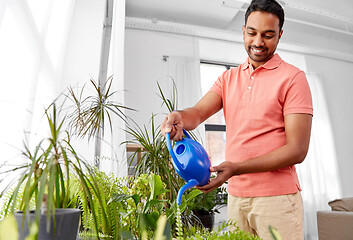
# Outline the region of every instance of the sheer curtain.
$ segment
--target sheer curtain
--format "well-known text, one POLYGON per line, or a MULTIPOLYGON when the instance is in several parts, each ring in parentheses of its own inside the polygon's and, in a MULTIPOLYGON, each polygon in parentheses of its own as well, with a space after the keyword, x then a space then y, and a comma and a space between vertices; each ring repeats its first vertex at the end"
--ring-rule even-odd
POLYGON ((316 213, 319 210, 329 209, 328 201, 341 197, 341 191, 334 143, 330 120, 320 77, 317 73, 307 73, 307 78, 311 89, 313 101, 314 114, 312 126, 311 139, 308 153, 305 161, 297 166, 299 179, 303 189, 302 194, 304 205, 305 237, 306 240, 318 239, 316 213))
MULTIPOLYGON (((37 144, 37 139, 48 133, 47 125, 43 116, 44 110, 58 95, 62 93, 70 86, 82 85, 92 79, 97 80, 101 47, 103 20, 105 1, 97 0, 0 0, 0 75, 1 82, 0 95, 0 107, 2 114, 0 121, 0 150, 2 154, 0 160, 1 171, 5 168, 4 164, 8 161, 17 161, 25 138, 31 147, 37 144)), ((115 74, 114 91, 124 88, 120 85, 123 80, 123 50, 125 1, 115 1, 114 9, 117 15, 114 19, 113 34, 116 42, 112 43, 115 53, 111 54, 110 64, 115 66, 111 68, 108 75, 115 74)), ((83 154, 85 158, 93 161, 93 148, 85 141, 76 142, 78 152, 83 154)), ((110 146, 108 158, 113 154, 112 146, 119 146, 120 139, 115 138, 114 142, 110 139, 106 139, 110 146)), ((107 166, 113 172, 117 172, 119 167, 107 166)), ((123 97, 117 96, 119 102, 123 97)), ((4 186, 5 182, 0 181, 4 186)), ((118 155, 114 151, 114 156, 118 155)))
MULTIPOLYGON (((0 150, 2 154, 0 162, 11 159, 19 154, 18 148, 21 148, 25 133, 41 132, 37 124, 43 115, 44 106, 48 105, 60 90, 60 81, 68 33, 75 1, 67 0, 49 0, 45 1, 37 0, 13 0, 0 2, 0 77, 1 81, 0 106, 2 113, 0 120, 0 150)), ((36 135, 27 135, 28 141, 34 140, 36 135)))
MULTIPOLYGON (((201 84, 200 75, 200 59, 191 57, 170 56, 166 60, 169 78, 164 78, 161 85, 166 95, 170 98, 172 98, 173 90, 173 82, 174 80, 177 92, 177 109, 180 110, 195 105, 202 96, 201 84)), ((205 135, 204 124, 202 124, 194 130, 196 136, 200 142, 204 145, 205 143, 205 135)))

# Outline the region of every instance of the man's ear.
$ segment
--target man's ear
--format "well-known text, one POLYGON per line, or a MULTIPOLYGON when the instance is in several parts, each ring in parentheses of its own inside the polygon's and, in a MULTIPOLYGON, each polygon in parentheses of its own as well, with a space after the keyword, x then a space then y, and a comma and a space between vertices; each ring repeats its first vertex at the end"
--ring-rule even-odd
POLYGON ((245 31, 246 29, 244 24, 242 27, 243 36, 243 40, 245 36, 245 31))
POLYGON ((283 29, 282 28, 279 34, 279 39, 277 40, 280 40, 283 33, 283 29))

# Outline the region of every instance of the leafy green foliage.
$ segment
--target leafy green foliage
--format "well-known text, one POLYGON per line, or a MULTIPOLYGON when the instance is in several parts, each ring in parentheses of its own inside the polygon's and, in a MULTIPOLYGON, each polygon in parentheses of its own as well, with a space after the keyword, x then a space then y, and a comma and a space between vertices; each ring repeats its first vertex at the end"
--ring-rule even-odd
MULTIPOLYGON (((60 119, 56 106, 53 103, 45 112, 50 132, 49 136, 41 140, 32 151, 29 146, 25 145, 23 155, 26 161, 22 164, 11 169, 9 172, 17 173, 18 179, 13 191, 5 204, 4 216, 16 210, 21 210, 26 214, 30 209, 34 202, 35 208, 35 221, 38 225, 41 209, 47 212, 48 222, 51 214, 55 214, 55 208, 66 208, 72 205, 72 189, 70 184, 72 179, 76 178, 80 185, 84 193, 84 198, 90 203, 93 203, 93 199, 97 198, 101 207, 103 203, 99 199, 100 194, 96 183, 93 178, 88 178, 92 173, 91 169, 87 163, 78 156, 70 142, 69 135, 63 129, 65 118, 60 119)), ((97 229, 96 210, 92 204, 91 207, 94 218, 92 219, 97 229)), ((107 225, 107 219, 104 217, 103 223, 107 225)), ((5 192, 2 192, 0 197, 4 196, 5 192)), ((105 211, 102 216, 106 216, 105 211)))
POLYGON ((269 230, 273 239, 276 240, 282 240, 282 238, 278 231, 277 230, 277 229, 270 225, 269 228, 269 230))
POLYGON ((72 189, 76 192, 79 200, 80 207, 82 210, 82 228, 81 235, 106 236, 112 237, 113 239, 117 239, 120 234, 119 232, 121 215, 117 209, 123 209, 127 207, 121 203, 111 201, 111 197, 113 193, 117 194, 123 192, 123 189, 127 180, 126 178, 117 179, 113 174, 108 175, 94 167, 91 167, 92 174, 88 176, 88 180, 96 182, 96 187, 99 193, 99 197, 94 197, 91 202, 87 201, 84 190, 80 187, 80 183, 76 180, 72 185, 72 189), (95 227, 93 213, 92 209, 95 209, 96 213, 96 219, 98 227, 98 233, 95 227))
MULTIPOLYGON (((152 116, 151 121, 151 128, 150 132, 146 126, 142 128, 136 124, 135 130, 133 127, 127 126, 127 133, 131 135, 133 139, 124 143, 129 143, 138 144, 142 146, 144 150, 141 154, 141 159, 137 163, 135 174, 135 176, 139 176, 140 174, 153 173, 157 175, 161 176, 162 180, 170 191, 168 194, 169 200, 170 198, 172 202, 176 198, 178 190, 185 182, 175 171, 173 167, 169 152, 166 145, 165 137, 161 133, 159 126, 157 128, 154 122, 154 116, 152 116)), ((138 155, 140 150, 138 150, 131 155, 129 160, 131 165, 138 155)))
POLYGON ((206 194, 197 189, 194 189, 200 192, 200 194, 197 198, 193 198, 193 199, 189 204, 189 209, 197 213, 200 212, 214 213, 218 213, 219 212, 217 208, 226 205, 227 201, 227 193, 225 188, 224 187, 220 187, 206 194))
POLYGON ((88 97, 84 97, 85 93, 85 85, 78 94, 74 90, 71 86, 69 89, 69 94, 67 97, 71 100, 74 105, 73 110, 68 116, 72 124, 71 125, 72 129, 74 129, 77 135, 81 137, 88 135, 88 138, 94 136, 98 133, 101 133, 102 138, 104 135, 104 130, 105 122, 108 121, 111 132, 112 130, 112 123, 111 112, 117 116, 121 119, 126 122, 127 117, 124 112, 125 109, 130 110, 135 110, 133 109, 119 104, 112 100, 113 95, 117 92, 110 92, 113 79, 113 76, 110 76, 104 84, 105 85, 101 86, 92 79, 90 81, 93 86, 95 91, 95 95, 89 95, 88 97))
POLYGON ((142 174, 133 180, 129 188, 123 188, 124 193, 113 193, 110 203, 113 202, 126 205, 124 209, 120 208, 118 210, 122 213, 122 228, 127 230, 140 239, 145 239, 143 238, 152 239, 154 232, 157 228, 157 222, 160 216, 164 214, 165 203, 167 202, 166 195, 167 191, 164 184, 159 176, 154 174, 142 174))
POLYGON ((191 227, 187 229, 184 233, 185 239, 204 240, 202 239, 213 240, 260 240, 259 236, 254 236, 246 232, 240 230, 239 228, 234 221, 231 220, 226 223, 224 223, 216 230, 210 231, 204 228, 195 227, 191 227))
POLYGON ((17 225, 15 217, 12 214, 7 217, 7 218, 2 220, 0 223, 0 240, 18 240, 18 235, 17 225))
POLYGON ((181 218, 181 214, 179 205, 177 206, 176 221, 176 235, 178 240, 182 239, 183 237, 183 226, 181 218))

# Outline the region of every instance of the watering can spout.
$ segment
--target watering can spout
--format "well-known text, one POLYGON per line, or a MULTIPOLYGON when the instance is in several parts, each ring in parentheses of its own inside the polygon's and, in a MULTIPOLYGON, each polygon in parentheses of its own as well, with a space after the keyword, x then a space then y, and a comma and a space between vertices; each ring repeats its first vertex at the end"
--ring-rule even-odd
POLYGON ((190 179, 186 184, 179 189, 177 197, 177 202, 180 207, 181 204, 182 196, 185 191, 198 185, 199 185, 199 182, 198 181, 194 179, 190 179))

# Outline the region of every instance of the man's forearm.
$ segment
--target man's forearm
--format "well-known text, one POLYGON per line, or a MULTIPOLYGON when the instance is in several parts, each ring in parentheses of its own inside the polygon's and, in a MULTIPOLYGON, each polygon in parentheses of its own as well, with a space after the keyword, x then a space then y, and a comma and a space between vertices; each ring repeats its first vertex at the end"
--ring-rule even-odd
POLYGON ((193 108, 186 108, 186 109, 179 111, 182 117, 182 121, 184 129, 188 130, 192 130, 196 128, 201 122, 201 120, 200 115, 197 109, 193 108))
POLYGON ((306 155, 306 151, 304 149, 303 151, 293 146, 285 145, 273 151, 258 157, 253 158, 245 161, 234 164, 234 175, 237 175, 249 173, 264 172, 277 170, 286 167, 294 165, 303 161, 306 155))

